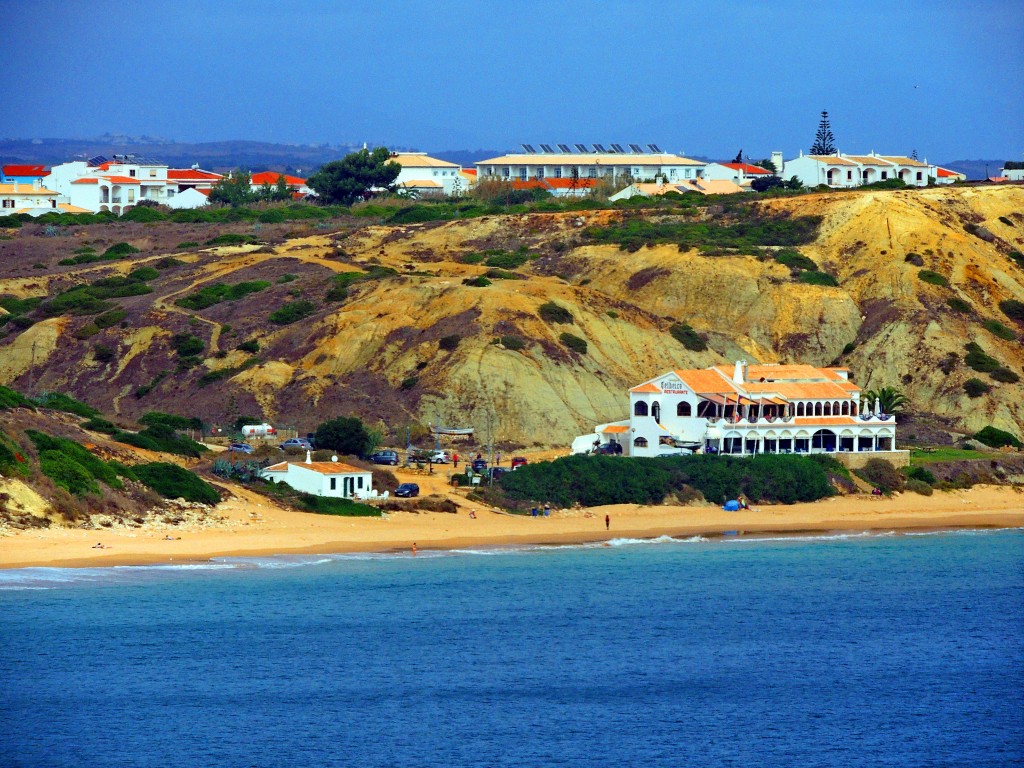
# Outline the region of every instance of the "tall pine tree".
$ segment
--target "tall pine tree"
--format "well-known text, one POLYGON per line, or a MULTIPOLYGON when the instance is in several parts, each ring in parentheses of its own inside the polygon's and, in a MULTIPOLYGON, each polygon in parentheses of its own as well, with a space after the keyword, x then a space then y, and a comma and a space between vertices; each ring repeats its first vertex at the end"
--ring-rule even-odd
POLYGON ((821 118, 817 132, 815 137, 815 141, 810 150, 810 155, 832 155, 836 153, 836 149, 834 143, 834 137, 830 128, 830 124, 827 111, 823 110, 821 113, 821 118))

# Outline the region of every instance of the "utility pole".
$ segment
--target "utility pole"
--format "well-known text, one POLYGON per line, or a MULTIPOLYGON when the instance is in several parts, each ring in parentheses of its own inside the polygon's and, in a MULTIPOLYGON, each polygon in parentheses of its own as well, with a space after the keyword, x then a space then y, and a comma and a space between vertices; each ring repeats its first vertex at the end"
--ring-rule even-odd
POLYGON ((37 340, 33 340, 31 350, 31 362, 29 370, 29 395, 31 398, 34 394, 34 377, 35 357, 37 340))

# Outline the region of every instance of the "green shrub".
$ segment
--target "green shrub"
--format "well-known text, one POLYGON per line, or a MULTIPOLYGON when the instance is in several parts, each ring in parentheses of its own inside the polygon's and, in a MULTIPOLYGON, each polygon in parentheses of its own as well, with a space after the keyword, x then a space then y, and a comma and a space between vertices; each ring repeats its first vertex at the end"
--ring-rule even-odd
POLYGON ((1024 268, 1024 254, 1018 251, 1012 251, 1008 254, 1008 258, 1012 261, 1016 263, 1018 267, 1024 268))
POLYGON ((706 337, 700 334, 686 323, 675 323, 669 330, 671 336, 689 350, 699 352, 707 350, 708 348, 706 337))
POLYGON ((107 345, 100 343, 96 343, 93 348, 93 356, 96 361, 102 363, 111 362, 115 357, 115 350, 107 345))
POLYGON ((991 447, 996 448, 1007 446, 1011 446, 1019 449, 1024 448, 1024 443, 1011 433, 994 427, 989 425, 973 435, 973 439, 991 447))
POLYGON ((725 222, 711 220, 693 221, 651 221, 641 218, 628 218, 620 224, 587 227, 583 233, 591 243, 617 243, 622 250, 634 252, 642 247, 662 243, 676 243, 681 251, 700 246, 709 246, 721 248, 740 248, 756 246, 797 246, 813 242, 822 219, 818 216, 796 217, 780 216, 772 218, 764 217, 754 208, 737 206, 734 211, 735 219, 725 222))
POLYGON ((101 257, 105 260, 109 260, 118 259, 128 255, 141 252, 139 249, 125 242, 121 242, 113 245, 106 249, 101 257))
POLYGON ((118 427, 111 422, 101 417, 95 417, 80 425, 85 429, 112 435, 119 431, 118 427))
POLYGON ((868 460, 863 468, 857 472, 861 477, 886 493, 902 490, 905 481, 903 476, 890 462, 883 459, 872 458, 868 460))
POLYGON ((815 271, 819 270, 817 264, 812 260, 798 251, 789 249, 784 249, 775 252, 774 257, 776 261, 793 269, 815 271))
POLYGON ((252 354, 258 353, 260 346, 258 341, 254 339, 250 339, 239 344, 235 349, 252 354))
POLYGON ((195 458, 199 457, 208 448, 184 436, 179 435, 175 429, 164 424, 156 423, 137 433, 119 432, 114 435, 114 440, 148 450, 168 453, 195 458))
POLYGON ((500 344, 509 350, 516 351, 524 349, 526 345, 525 340, 520 336, 511 334, 500 337, 500 344))
POLYGON ((56 392, 48 392, 35 399, 37 404, 41 407, 59 411, 71 413, 88 418, 94 417, 101 414, 98 410, 65 394, 56 392))
POLYGON ((947 278, 940 274, 931 270, 923 269, 918 272, 918 277, 923 282, 938 286, 948 287, 949 285, 947 278))
POLYGON ((31 410, 35 410, 35 404, 29 399, 17 392, 5 386, 0 386, 0 411, 7 410, 14 408, 26 408, 31 410))
POLYGON ((588 345, 586 340, 578 336, 568 333, 562 332, 559 337, 560 340, 563 345, 582 355, 587 353, 588 345))
POLYGON ((297 505, 307 511, 319 514, 365 517, 381 517, 381 511, 375 507, 347 499, 335 497, 315 496, 308 494, 297 494, 297 505))
MULTIPOLYGON (((84 470, 91 480, 95 479, 113 488, 123 487, 114 470, 103 460, 95 456, 77 442, 68 439, 53 436, 33 430, 26 430, 26 434, 40 453, 41 461, 43 453, 59 454, 65 457, 84 470)), ((51 456, 50 468, 59 473, 60 464, 51 456)), ((41 466, 43 472, 61 486, 59 478, 51 474, 41 466)), ((73 493, 79 493, 67 486, 61 485, 73 493)))
POLYGON ((575 456, 527 465, 503 477, 500 482, 503 490, 513 500, 524 502, 549 502, 567 507, 577 502, 585 506, 623 503, 658 504, 668 495, 682 490, 687 485, 700 491, 706 499, 719 503, 743 494, 752 501, 790 503, 820 499, 834 494, 825 466, 805 457, 782 455, 765 455, 746 457, 696 455, 664 458, 624 458, 603 456, 575 456))
POLYGON ((946 302, 950 308, 957 312, 968 314, 972 312, 971 306, 964 300, 958 297, 950 297, 946 302))
POLYGON ((238 366, 219 369, 206 372, 199 378, 197 383, 199 387, 204 387, 211 383, 225 379, 231 378, 240 373, 260 363, 260 358, 253 357, 238 366))
POLYGON ((162 425, 175 430, 184 430, 189 429, 200 430, 204 427, 202 421, 196 417, 187 417, 155 411, 149 411, 138 419, 139 423, 150 426, 157 425, 162 425))
POLYGON ((312 315, 316 310, 316 306, 311 302, 307 300, 296 300, 283 305, 268 316, 268 321, 281 325, 287 325, 312 315))
POLYGON ((276 284, 284 284, 298 280, 298 275, 287 273, 282 275, 277 279, 276 284))
POLYGON ((184 250, 193 248, 197 248, 200 244, 196 241, 186 241, 179 243, 176 247, 176 249, 184 250))
POLYGON ((527 262, 530 258, 529 254, 523 251, 513 253, 503 252, 494 254, 487 257, 484 262, 485 266, 512 270, 517 269, 527 262))
POLYGON ((916 479, 911 478, 906 481, 905 486, 905 491, 913 492, 925 496, 931 496, 933 493, 933 487, 927 483, 916 479))
POLYGON ((413 389, 417 385, 419 380, 417 376, 411 376, 406 378, 401 382, 400 387, 400 391, 407 391, 413 389))
POLYGON ((42 450, 39 455, 40 471, 56 484, 76 496, 80 496, 88 494, 98 495, 100 491, 98 484, 90 472, 73 458, 57 450, 42 450))
POLYGON ((832 276, 824 272, 816 271, 805 271, 800 273, 799 278, 800 282, 812 285, 838 287, 838 281, 832 276))
POLYGON ((932 485, 936 484, 937 480, 934 474, 925 468, 918 466, 914 466, 903 470, 908 478, 923 482, 932 485))
POLYGON ((1008 368, 1004 367, 998 367, 989 374, 992 379, 1004 383, 1016 383, 1020 381, 1020 377, 1015 372, 1008 368))
POLYGON ((448 351, 452 351, 456 349, 461 341, 461 337, 456 334, 452 334, 442 337, 439 341, 439 348, 448 351))
POLYGON ((970 398, 977 398, 989 392, 992 387, 981 380, 977 378, 971 378, 966 381, 963 386, 966 393, 970 398))
POLYGON ((982 323, 983 327, 994 335, 1005 340, 1016 340, 1016 335, 1013 330, 996 320, 987 320, 982 323))
POLYGON ((153 267, 148 266, 144 266, 133 270, 127 274, 127 279, 139 282, 143 282, 155 279, 160 276, 160 271, 153 267))
POLYGON ((185 356, 196 355, 204 351, 205 345, 203 341, 196 336, 186 333, 179 333, 173 335, 171 339, 171 345, 179 356, 185 356))
POLYGON ((468 264, 477 264, 481 262, 486 258, 486 254, 482 253, 470 253, 462 256, 459 260, 461 263, 468 264))
POLYGON ((549 301, 541 305, 538 310, 538 315, 544 320, 549 323, 568 324, 572 324, 574 320, 573 316, 568 310, 553 302, 549 301))
POLYGON ((978 372, 989 373, 1000 367, 999 361, 989 355, 975 342, 969 342, 965 347, 967 354, 965 357, 965 362, 969 367, 978 372))
POLYGON ((613 310, 609 310, 605 312, 607 316, 612 319, 617 319, 619 318, 619 314, 617 311, 613 310))
POLYGON ((84 340, 93 336, 100 332, 100 328, 94 323, 90 322, 75 330, 72 334, 73 337, 77 339, 84 340))
POLYGON ((999 302, 999 306, 1002 312, 1010 319, 1020 322, 1024 322, 1024 302, 1010 299, 999 302))
POLYGON ((133 466, 133 472, 138 480, 165 498, 180 498, 190 501, 213 505, 219 503, 220 497, 217 491, 210 485, 193 473, 174 464, 162 462, 155 462, 133 466))
POLYGON ((472 287, 487 287, 491 285, 491 281, 484 276, 480 275, 472 278, 467 278, 463 279, 462 283, 467 286, 472 287))
POLYGON ((93 323, 100 329, 105 329, 113 326, 124 320, 127 316, 127 312, 122 309, 116 309, 101 314, 94 318, 93 323))
POLYGON ((224 295, 224 299, 230 301, 235 301, 241 299, 250 294, 262 291, 271 286, 271 282, 260 280, 245 281, 228 287, 224 295))

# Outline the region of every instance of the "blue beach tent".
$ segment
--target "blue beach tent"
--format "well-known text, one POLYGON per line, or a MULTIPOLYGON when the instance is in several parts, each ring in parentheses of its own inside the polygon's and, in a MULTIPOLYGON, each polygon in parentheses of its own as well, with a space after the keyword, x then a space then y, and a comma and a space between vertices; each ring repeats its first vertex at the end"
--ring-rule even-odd
POLYGON ((741 503, 737 500, 728 500, 723 507, 724 511, 739 511, 741 508, 741 503))

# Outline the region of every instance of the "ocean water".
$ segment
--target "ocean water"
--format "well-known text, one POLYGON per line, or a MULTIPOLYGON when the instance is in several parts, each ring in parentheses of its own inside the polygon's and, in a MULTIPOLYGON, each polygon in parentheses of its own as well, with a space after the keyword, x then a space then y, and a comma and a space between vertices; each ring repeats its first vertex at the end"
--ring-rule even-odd
POLYGON ((197 566, 0 571, 0 766, 13 766, 1007 766, 1024 764, 1024 530, 916 535, 855 535, 809 538, 618 541, 614 545, 387 555, 319 556, 221 560, 197 566))

